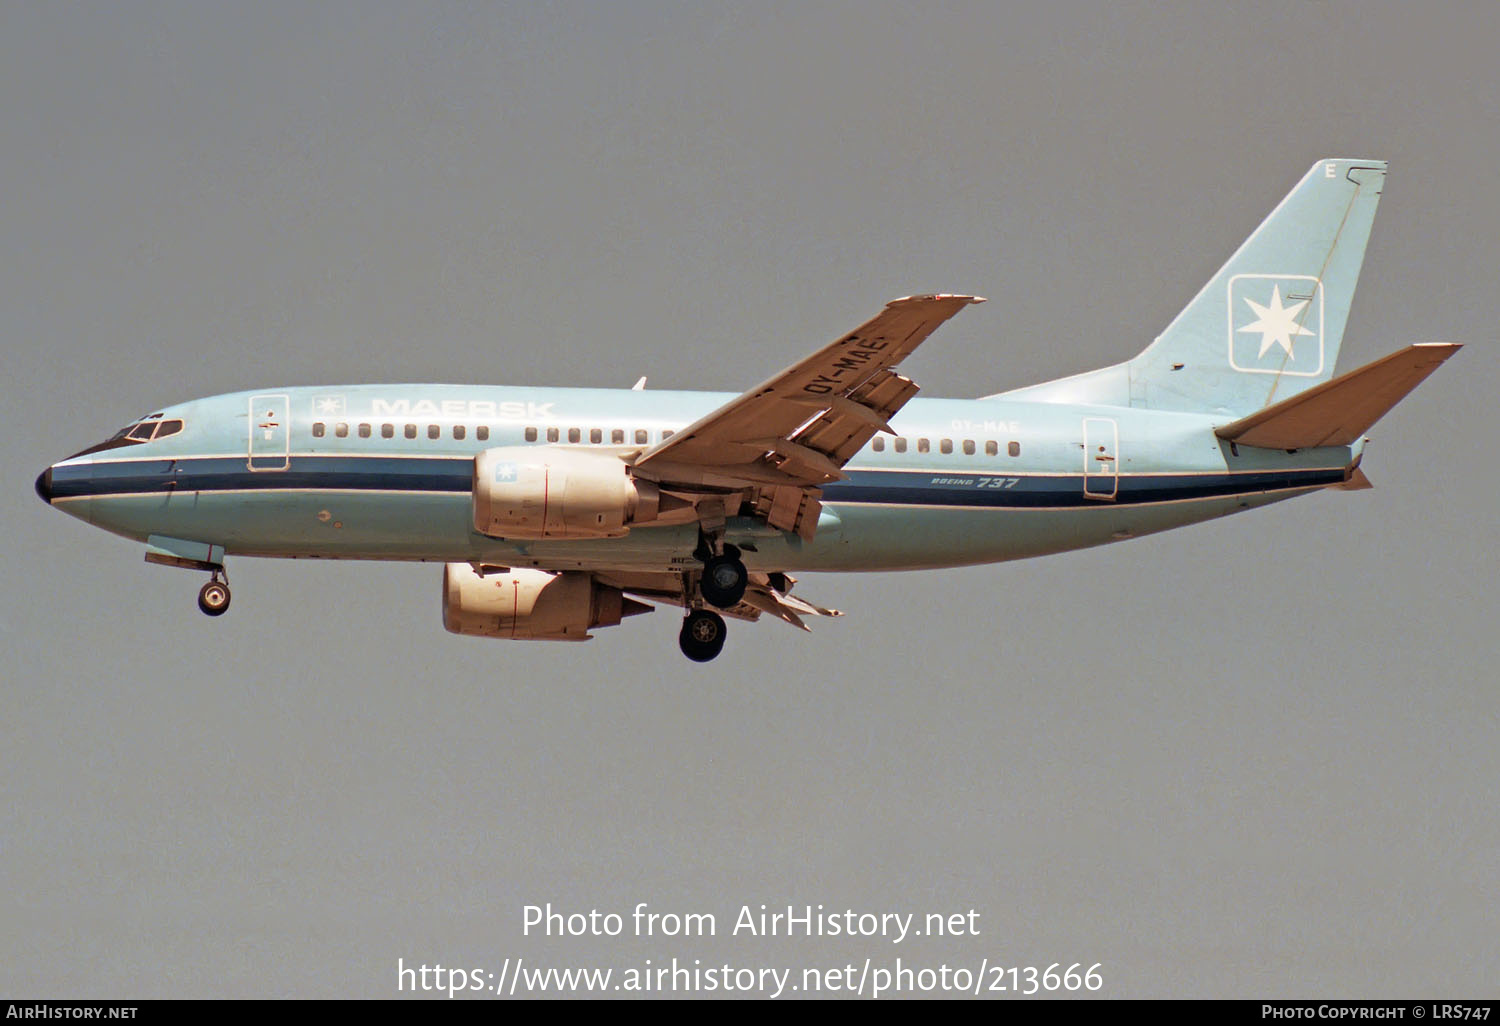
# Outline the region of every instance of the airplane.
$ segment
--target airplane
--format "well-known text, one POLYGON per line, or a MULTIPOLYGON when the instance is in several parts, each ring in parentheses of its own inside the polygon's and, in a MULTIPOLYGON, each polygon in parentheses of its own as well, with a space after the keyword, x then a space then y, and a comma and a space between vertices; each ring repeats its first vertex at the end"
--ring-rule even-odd
POLYGON ((498 638, 573 641, 662 604, 684 609, 679 646, 688 659, 707 663, 723 650, 727 618, 752 621, 764 615, 807 630, 807 618, 841 615, 793 593, 796 572, 934 569, 1014 560, 1136 538, 1323 490, 1369 488, 1362 466, 1368 428, 1460 348, 1456 343, 1417 343, 1337 377, 1333 371, 1387 168, 1383 160, 1321 158, 1145 351, 1117 365, 976 399, 925 399, 898 367, 938 326, 980 297, 933 293, 893 300, 871 320, 742 394, 626 389, 377 384, 264 388, 169 405, 46 469, 35 482, 40 498, 70 515, 144 545, 146 561, 210 573, 197 599, 204 614, 219 616, 230 606, 227 556, 444 562, 442 621, 449 632, 498 638))

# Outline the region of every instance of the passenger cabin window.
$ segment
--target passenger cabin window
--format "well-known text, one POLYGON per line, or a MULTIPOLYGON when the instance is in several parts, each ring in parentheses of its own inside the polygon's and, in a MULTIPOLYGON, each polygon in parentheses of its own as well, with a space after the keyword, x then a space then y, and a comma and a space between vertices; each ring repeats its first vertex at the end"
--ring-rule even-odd
POLYGON ((381 436, 388 439, 394 437, 394 426, 388 423, 381 426, 381 436))
POLYGON ((952 454, 953 450, 953 443, 951 439, 945 438, 940 441, 940 451, 944 454, 952 454))
POLYGON ((877 435, 872 441, 872 447, 874 452, 883 452, 885 448, 885 442, 883 437, 877 435))
POLYGON ((637 429, 634 433, 635 444, 642 445, 646 444, 648 440, 648 431, 641 429, 637 429))
POLYGON ((358 428, 358 435, 362 438, 367 438, 371 437, 371 425, 367 423, 361 423, 358 428))
POLYGON ((538 437, 538 432, 536 427, 526 427, 524 434, 524 439, 528 442, 536 442, 538 437))
POLYGON ((917 449, 919 453, 930 453, 930 442, 926 437, 918 439, 917 449))
POLYGON ((894 441, 893 446, 895 453, 907 453, 907 439, 903 436, 899 436, 894 441))
POLYGON ((440 438, 441 434, 441 430, 440 426, 435 424, 428 427, 428 438, 436 440, 440 438))
POLYGON ((335 427, 335 433, 336 437, 343 438, 347 437, 349 432, 349 427, 347 423, 338 423, 335 427))
POLYGON ((1008 454, 1012 457, 1019 457, 1021 452, 1020 443, 1016 441, 1011 441, 1008 445, 1008 454))
POLYGON ((549 443, 555 443, 559 441, 559 429, 555 428, 547 428, 546 438, 549 443))
POLYGON ((417 436, 417 426, 414 424, 406 424, 404 430, 404 437, 408 439, 415 439, 417 436))
POLYGON ((318 438, 324 437, 325 433, 325 424, 322 422, 315 422, 312 426, 312 436, 318 438))
POLYGON ((453 438, 456 440, 463 440, 466 435, 466 427, 463 425, 454 425, 452 431, 453 438))
POLYGON ((578 428, 570 428, 568 431, 568 442, 576 444, 581 441, 581 430, 578 428))
POLYGON ((490 434, 490 428, 486 425, 480 425, 476 427, 476 439, 480 441, 488 441, 490 434))
POLYGON ((598 444, 602 443, 602 430, 597 428, 590 431, 590 444, 598 444))
POLYGON ((998 443, 993 440, 985 441, 985 453, 989 456, 994 456, 998 455, 998 443))
POLYGON ((974 455, 976 451, 975 441, 967 439, 963 441, 963 451, 965 455, 974 455))
POLYGON ((611 442, 616 445, 623 444, 625 440, 625 431, 618 429, 614 429, 611 434, 611 442))
POLYGON ((664 441, 673 436, 675 432, 671 429, 667 429, 662 432, 662 440, 664 441))

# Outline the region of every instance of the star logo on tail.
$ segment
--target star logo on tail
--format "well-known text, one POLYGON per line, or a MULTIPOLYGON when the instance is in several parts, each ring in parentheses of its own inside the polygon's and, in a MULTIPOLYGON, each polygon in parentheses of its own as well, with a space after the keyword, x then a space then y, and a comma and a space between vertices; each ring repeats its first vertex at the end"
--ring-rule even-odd
POLYGON ((1315 336, 1316 333, 1306 328, 1300 321, 1311 300, 1302 300, 1283 306, 1279 285, 1273 285, 1271 298, 1268 305, 1262 305, 1247 297, 1243 300, 1257 315, 1258 319, 1238 329, 1239 332, 1260 332, 1261 338, 1257 358, 1263 358, 1273 345, 1280 346, 1288 357, 1294 356, 1293 345, 1296 336, 1315 336))
POLYGON ((1325 357, 1324 322, 1324 288, 1319 278, 1308 274, 1238 274, 1229 279, 1227 296, 1229 364, 1237 372, 1313 377, 1323 373, 1325 357))

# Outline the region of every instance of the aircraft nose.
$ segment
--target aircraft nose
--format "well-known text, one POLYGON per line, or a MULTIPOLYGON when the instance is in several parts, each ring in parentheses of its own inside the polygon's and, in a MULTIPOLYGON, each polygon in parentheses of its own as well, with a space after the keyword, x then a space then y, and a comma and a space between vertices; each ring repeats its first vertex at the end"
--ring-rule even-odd
POLYGON ((49 467, 36 478, 35 488, 38 495, 45 503, 51 504, 53 494, 52 481, 53 473, 52 468, 49 467))

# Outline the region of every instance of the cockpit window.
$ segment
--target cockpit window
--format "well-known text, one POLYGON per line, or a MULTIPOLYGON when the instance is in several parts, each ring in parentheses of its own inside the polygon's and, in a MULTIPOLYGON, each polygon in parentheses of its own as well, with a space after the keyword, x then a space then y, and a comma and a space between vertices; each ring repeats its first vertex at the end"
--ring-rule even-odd
POLYGON ((158 414, 152 419, 144 420, 128 429, 125 437, 127 441, 136 442, 144 442, 156 439, 161 439, 180 432, 183 428, 183 421, 179 419, 164 420, 154 419, 162 416, 158 414))
POLYGON ((158 413, 121 429, 107 440, 67 457, 72 458, 112 449, 146 443, 151 440, 164 438, 182 432, 185 423, 180 419, 162 420, 162 414, 158 413))

